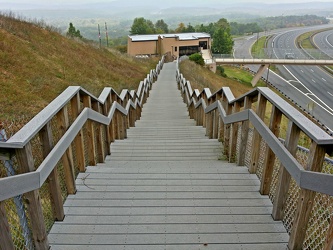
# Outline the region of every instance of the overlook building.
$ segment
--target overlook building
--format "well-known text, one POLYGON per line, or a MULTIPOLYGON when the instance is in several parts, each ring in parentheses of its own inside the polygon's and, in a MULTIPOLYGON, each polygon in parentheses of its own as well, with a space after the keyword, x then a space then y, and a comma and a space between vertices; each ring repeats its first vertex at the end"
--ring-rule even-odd
POLYGON ((128 36, 128 41, 127 54, 134 56, 157 56, 167 54, 171 56, 176 57, 186 55, 190 55, 199 52, 203 50, 210 50, 211 46, 211 38, 209 34, 205 33, 179 33, 177 34, 162 34, 140 35, 132 35, 128 36))

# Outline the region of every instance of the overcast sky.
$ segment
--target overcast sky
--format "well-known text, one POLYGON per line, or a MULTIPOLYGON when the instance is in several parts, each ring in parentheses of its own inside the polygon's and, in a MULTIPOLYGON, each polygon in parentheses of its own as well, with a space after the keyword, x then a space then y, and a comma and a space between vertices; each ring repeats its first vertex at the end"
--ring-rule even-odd
MULTIPOLYGON (((114 1, 116 0, 107 0, 109 1, 101 0, 51 0, 53 1, 47 0, 30 0, 29 2, 22 0, 0 0, 0 5, 1 3, 6 4, 13 4, 17 3, 28 4, 40 4, 45 5, 49 3, 52 4, 75 4, 92 3, 109 2, 114 1)), ((270 0, 269 2, 266 0, 228 0, 224 2, 228 2, 230 3, 239 2, 253 2, 274 3, 293 3, 312 2, 330 2, 333 0, 270 0)), ((192 0, 192 2, 201 2, 202 4, 202 0, 192 0)), ((212 2, 212 0, 205 0, 206 3, 212 2)), ((157 2, 152 0, 150 0, 155 3, 157 2)), ((169 1, 165 0, 164 2, 168 2, 169 1)), ((150 2, 146 0, 145 2, 150 2)), ((178 2, 181 3, 181 1, 178 2)), ((0 7, 1 9, 1 4, 0 7)))

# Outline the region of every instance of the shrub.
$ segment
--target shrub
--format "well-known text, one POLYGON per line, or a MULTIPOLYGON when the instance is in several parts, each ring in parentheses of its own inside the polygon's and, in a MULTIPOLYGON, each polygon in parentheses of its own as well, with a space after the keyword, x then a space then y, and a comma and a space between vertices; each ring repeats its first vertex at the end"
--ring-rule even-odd
POLYGON ((217 66, 216 71, 217 74, 223 77, 227 77, 227 74, 226 76, 225 71, 223 67, 221 66, 217 66))
POLYGON ((198 64, 204 66, 202 65, 206 65, 205 64, 204 60, 201 54, 200 53, 196 53, 191 55, 190 54, 189 58, 192 62, 193 61, 198 64))

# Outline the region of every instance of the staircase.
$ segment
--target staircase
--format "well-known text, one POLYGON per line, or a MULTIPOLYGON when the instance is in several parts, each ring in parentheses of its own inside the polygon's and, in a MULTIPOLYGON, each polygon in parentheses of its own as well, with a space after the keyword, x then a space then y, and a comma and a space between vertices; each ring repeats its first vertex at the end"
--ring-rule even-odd
POLYGON ((176 63, 169 63, 164 65, 158 80, 154 85, 147 102, 144 106, 142 116, 134 128, 128 130, 127 139, 113 143, 111 147, 111 156, 106 157, 106 162, 95 167, 89 167, 85 173, 78 174, 77 183, 78 193, 69 196, 64 204, 66 216, 64 222, 56 222, 48 236, 52 249, 215 249, 285 249, 289 238, 281 222, 273 221, 270 214, 272 209, 271 203, 267 196, 261 196, 258 191, 259 181, 256 176, 249 174, 246 167, 237 167, 221 160, 222 145, 216 140, 210 140, 206 137, 204 128, 195 126, 195 122, 189 118, 186 106, 183 102, 175 81, 176 63))

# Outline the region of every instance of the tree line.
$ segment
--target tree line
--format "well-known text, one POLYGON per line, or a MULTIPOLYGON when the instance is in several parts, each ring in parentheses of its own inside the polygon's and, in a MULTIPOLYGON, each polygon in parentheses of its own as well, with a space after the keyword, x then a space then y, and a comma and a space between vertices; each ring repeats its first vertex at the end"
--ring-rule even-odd
POLYGON ((233 43, 231 31, 231 27, 228 21, 224 18, 222 18, 215 23, 211 23, 207 25, 202 24, 195 27, 190 24, 186 25, 181 22, 176 29, 170 29, 163 19, 157 20, 155 24, 153 22, 142 17, 139 17, 134 19, 133 23, 130 30, 130 35, 153 34, 181 33, 202 32, 209 33, 212 38, 212 52, 222 54, 230 54, 233 47, 233 43))

